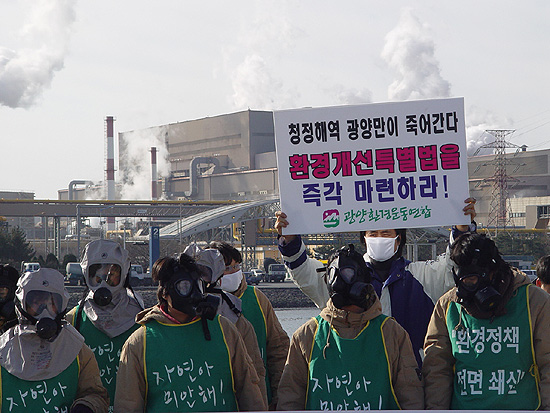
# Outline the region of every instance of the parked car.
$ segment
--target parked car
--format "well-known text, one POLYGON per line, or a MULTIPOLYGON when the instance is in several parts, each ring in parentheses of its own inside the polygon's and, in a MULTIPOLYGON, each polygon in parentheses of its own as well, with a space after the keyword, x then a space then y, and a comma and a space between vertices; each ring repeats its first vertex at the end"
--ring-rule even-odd
POLYGON ((252 273, 253 272, 243 272, 243 274, 248 285, 253 285, 251 284, 257 285, 262 281, 261 277, 252 273))
POLYGON ((265 281, 265 273, 263 270, 256 268, 252 269, 250 271, 253 276, 258 277, 259 281, 260 282, 265 281))
POLYGON ((286 268, 284 264, 270 264, 268 268, 268 272, 266 277, 266 281, 271 282, 284 282, 286 275, 286 268))
POLYGON ((536 270, 522 270, 528 277, 531 283, 535 283, 538 277, 537 278, 536 270))
POLYGON ((26 272, 34 272, 39 270, 40 268, 40 264, 37 262, 26 262, 21 264, 21 273, 23 274, 26 272))
POLYGON ((149 286, 153 285, 152 274, 144 272, 143 267, 137 264, 132 264, 130 267, 130 286, 149 286))
POLYGON ((76 263, 68 263, 66 267, 65 283, 69 285, 85 285, 83 273, 80 263, 76 263))

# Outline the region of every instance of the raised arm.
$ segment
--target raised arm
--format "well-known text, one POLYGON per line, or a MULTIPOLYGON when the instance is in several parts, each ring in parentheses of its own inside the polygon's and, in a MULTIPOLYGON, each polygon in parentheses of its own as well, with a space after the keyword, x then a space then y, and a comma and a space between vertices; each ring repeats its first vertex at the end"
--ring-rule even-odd
POLYGON ((276 214, 277 219, 274 227, 277 231, 279 235, 278 242, 278 246, 285 264, 289 268, 294 283, 320 308, 324 308, 329 298, 328 290, 323 278, 324 271, 319 272, 318 269, 324 268, 324 264, 319 261, 307 256, 306 249, 299 235, 282 235, 282 229, 290 225, 284 212, 278 211, 276 214))

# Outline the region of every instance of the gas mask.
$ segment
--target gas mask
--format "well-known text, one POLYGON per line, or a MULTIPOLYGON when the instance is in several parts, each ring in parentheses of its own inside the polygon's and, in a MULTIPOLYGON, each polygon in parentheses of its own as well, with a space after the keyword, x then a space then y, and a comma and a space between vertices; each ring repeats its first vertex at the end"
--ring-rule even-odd
POLYGON ((366 265, 362 256, 354 250, 354 246, 351 244, 341 249, 338 253, 338 257, 332 261, 327 270, 327 274, 326 279, 330 297, 335 307, 342 308, 348 305, 356 305, 366 310, 368 308, 371 297, 369 291, 373 290, 370 284, 372 276, 372 270, 366 265))
POLYGON ((172 305, 175 309, 192 317, 197 316, 211 320, 215 317, 220 298, 214 296, 205 294, 202 280, 200 278, 202 275, 195 271, 190 272, 176 265, 172 277, 168 280, 167 287, 167 292, 171 299, 172 305))
POLYGON ((370 258, 378 262, 382 262, 386 261, 394 256, 397 251, 399 247, 395 248, 395 241, 397 240, 398 236, 394 238, 380 237, 368 237, 364 237, 367 248, 367 253, 370 258))
MULTIPOLYGON (((475 256, 469 265, 458 267, 458 270, 452 269, 455 282, 457 289, 457 295, 461 303, 468 305, 474 304, 478 306, 481 311, 489 312, 497 308, 502 298, 501 294, 495 289, 489 273, 490 269, 485 266, 479 266, 477 256, 475 256)), ((474 252, 478 256, 480 252, 477 248, 474 252)), ((492 264, 496 264, 495 260, 491 260, 492 264)))
POLYGON ((26 273, 18 282, 18 286, 16 294, 16 303, 17 311, 20 315, 20 322, 27 323, 35 326, 37 335, 44 340, 50 340, 56 337, 61 331, 69 297, 63 286, 63 276, 56 270, 44 268, 32 273, 26 273))
POLYGON ((87 283, 89 288, 93 290, 93 300, 98 306, 103 307, 111 303, 113 295, 113 290, 117 290, 122 278, 120 265, 116 264, 107 263, 105 264, 93 264, 89 266, 87 283))
POLYGON ((96 305, 100 307, 104 307, 110 304, 118 291, 123 290, 130 266, 130 261, 128 257, 128 252, 117 243, 109 240, 96 240, 87 244, 83 253, 81 263, 85 281, 88 287, 93 293, 93 300, 96 305))
POLYGON ((61 329, 61 322, 65 314, 61 309, 62 305, 62 298, 60 294, 44 291, 34 290, 28 292, 25 296, 25 301, 20 308, 21 313, 33 324, 36 325, 36 331, 39 337, 43 339, 48 340, 57 335, 61 329))

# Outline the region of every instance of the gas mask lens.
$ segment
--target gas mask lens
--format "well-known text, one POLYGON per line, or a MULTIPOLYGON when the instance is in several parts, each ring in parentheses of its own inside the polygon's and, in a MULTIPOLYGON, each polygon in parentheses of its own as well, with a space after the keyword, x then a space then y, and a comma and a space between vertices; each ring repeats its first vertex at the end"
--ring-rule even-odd
POLYGON ((350 284, 354 281, 356 273, 356 272, 355 268, 349 267, 339 268, 340 275, 344 280, 346 283, 350 284))
POLYGON ((190 296, 193 292, 194 288, 197 289, 199 294, 203 294, 203 288, 202 283, 200 279, 200 275, 194 271, 189 273, 178 269, 176 270, 169 283, 172 285, 171 289, 177 293, 181 297, 186 297, 190 296))
POLYGON ((26 296, 25 303, 25 311, 30 315, 34 317, 40 316, 44 310, 47 310, 53 318, 62 311, 62 304, 63 300, 60 294, 43 291, 34 290, 29 292, 26 296))
POLYGON ((181 279, 177 281, 176 281, 174 285, 174 287, 177 293, 183 297, 187 297, 192 291, 193 287, 193 283, 191 280, 187 279, 181 279))
POLYGON ((479 283, 480 285, 480 280, 485 274, 481 275, 477 272, 471 271, 461 271, 460 268, 457 272, 453 267, 453 271, 455 274, 455 276, 460 282, 465 289, 471 291, 476 291, 478 288, 479 283))
POLYGON ((470 274, 472 275, 467 275, 462 278, 461 277, 461 281, 465 287, 471 290, 476 290, 479 282, 479 275, 475 274, 470 274))
POLYGON ((99 286, 104 280, 107 285, 114 287, 120 284, 121 278, 121 267, 117 264, 94 264, 89 267, 88 274, 88 279, 90 287, 95 287, 99 286))

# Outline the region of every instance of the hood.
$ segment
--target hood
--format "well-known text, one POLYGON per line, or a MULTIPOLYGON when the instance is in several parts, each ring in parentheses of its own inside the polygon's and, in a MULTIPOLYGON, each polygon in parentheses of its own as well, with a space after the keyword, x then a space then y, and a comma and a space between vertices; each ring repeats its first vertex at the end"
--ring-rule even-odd
POLYGON ((225 262, 222 254, 216 249, 208 248, 210 249, 203 249, 195 244, 190 244, 184 251, 184 253, 194 258, 196 263, 203 271, 203 280, 214 285, 223 274, 225 270, 225 262))
POLYGON ((89 288, 93 290, 99 288, 97 287, 93 288, 89 286, 88 273, 89 267, 94 264, 118 264, 121 269, 121 282, 115 287, 109 287, 114 290, 124 287, 130 266, 129 252, 121 247, 118 243, 113 241, 100 239, 87 244, 82 255, 81 265, 85 281, 89 288))
POLYGON ((21 276, 17 282, 16 297, 23 307, 26 300, 26 295, 31 291, 44 291, 61 295, 62 299, 62 307, 59 312, 63 311, 67 308, 68 302, 70 297, 64 286, 64 278, 62 274, 55 269, 45 268, 41 268, 37 271, 33 272, 28 272, 21 276))

